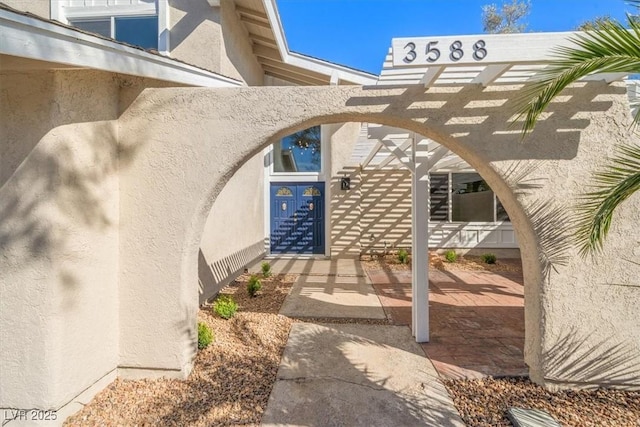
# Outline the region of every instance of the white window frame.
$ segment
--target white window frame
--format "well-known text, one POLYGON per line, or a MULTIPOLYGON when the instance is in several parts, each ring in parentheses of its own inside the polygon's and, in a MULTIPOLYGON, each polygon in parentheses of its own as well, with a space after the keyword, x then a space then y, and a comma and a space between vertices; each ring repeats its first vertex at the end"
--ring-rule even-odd
MULTIPOLYGON (((430 223, 465 224, 473 224, 477 225, 484 224, 511 224, 511 220, 502 221, 498 221, 497 216, 497 211, 498 199, 496 194, 492 189, 493 197, 493 221, 478 222, 453 221, 453 198, 451 197, 453 189, 452 175, 458 173, 475 173, 482 177, 476 170, 460 170, 455 172, 449 171, 439 171, 429 172, 429 174, 441 174, 439 175, 448 174, 448 193, 447 204, 448 210, 447 221, 430 221, 430 223)), ((431 197, 429 197, 429 204, 428 209, 430 218, 430 203, 431 197)))
POLYGON ((71 21, 87 21, 95 19, 111 18, 111 37, 113 37, 115 30, 115 17, 131 17, 158 16, 158 52, 168 56, 170 52, 169 27, 169 13, 168 0, 156 0, 152 3, 144 3, 124 5, 118 4, 119 5, 110 4, 98 6, 79 6, 69 7, 69 0, 51 0, 51 18, 65 24, 69 25, 71 21))
POLYGON ((329 144, 327 140, 328 136, 324 125, 320 125, 321 138, 320 153, 321 156, 320 171, 316 172, 274 172, 274 151, 273 144, 267 148, 268 163, 269 171, 268 169, 269 182, 326 182, 326 172, 329 168, 328 161, 328 151, 329 144))

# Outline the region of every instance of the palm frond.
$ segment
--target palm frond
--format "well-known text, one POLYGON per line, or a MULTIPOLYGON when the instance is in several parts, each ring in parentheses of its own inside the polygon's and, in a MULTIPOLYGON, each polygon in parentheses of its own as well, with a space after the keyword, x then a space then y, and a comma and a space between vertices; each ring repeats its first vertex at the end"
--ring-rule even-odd
POLYGON ((640 190, 640 145, 628 145, 617 146, 617 153, 610 161, 601 172, 594 174, 594 180, 593 191, 587 193, 580 197, 577 209, 578 214, 576 219, 577 231, 577 237, 581 255, 585 256, 590 253, 597 252, 602 249, 603 243, 609 231, 614 211, 618 206, 635 192, 640 190))
MULTIPOLYGON (((518 118, 524 117, 523 136, 533 129, 540 115, 548 106, 567 86, 592 73, 640 73, 640 24, 630 19, 628 21, 630 29, 625 28, 622 24, 615 22, 609 22, 602 24, 596 30, 576 35, 570 39, 576 46, 557 48, 554 52, 555 58, 551 63, 550 67, 541 73, 541 79, 525 88, 519 101, 518 118)), ((640 119, 640 111, 634 116, 634 123, 638 123, 640 119)))

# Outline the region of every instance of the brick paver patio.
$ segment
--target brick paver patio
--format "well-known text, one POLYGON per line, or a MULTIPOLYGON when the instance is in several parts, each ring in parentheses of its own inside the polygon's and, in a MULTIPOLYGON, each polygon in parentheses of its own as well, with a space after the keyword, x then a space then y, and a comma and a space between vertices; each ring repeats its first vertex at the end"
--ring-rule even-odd
MULTIPOLYGON (((430 292, 430 342, 422 346, 441 376, 448 378, 476 378, 486 376, 526 375, 528 371, 523 359, 524 333, 524 313, 523 280, 521 274, 462 270, 450 271, 436 270, 432 268, 429 272, 430 292)), ((387 314, 395 324, 411 325, 411 271, 368 270, 367 273, 387 314)))

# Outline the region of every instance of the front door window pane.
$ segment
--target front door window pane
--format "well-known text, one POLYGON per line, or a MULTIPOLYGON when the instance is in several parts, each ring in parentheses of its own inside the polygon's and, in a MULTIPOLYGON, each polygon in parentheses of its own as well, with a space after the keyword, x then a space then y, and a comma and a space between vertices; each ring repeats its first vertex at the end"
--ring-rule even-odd
POLYGON ((274 144, 274 172, 320 172, 322 160, 321 154, 321 137, 320 126, 316 126, 293 134, 286 137, 274 144))

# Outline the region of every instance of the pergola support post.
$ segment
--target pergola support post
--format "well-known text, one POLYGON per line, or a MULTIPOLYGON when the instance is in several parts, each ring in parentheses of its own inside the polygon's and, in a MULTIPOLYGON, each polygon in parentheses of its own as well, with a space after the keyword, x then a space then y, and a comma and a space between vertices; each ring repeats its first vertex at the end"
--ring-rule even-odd
POLYGON ((415 169, 412 174, 412 297, 412 330, 417 342, 429 342, 429 325, 428 246, 428 229, 429 213, 427 208, 429 193, 429 178, 428 171, 429 167, 428 146, 427 140, 416 141, 414 136, 413 143, 413 153, 415 169))

